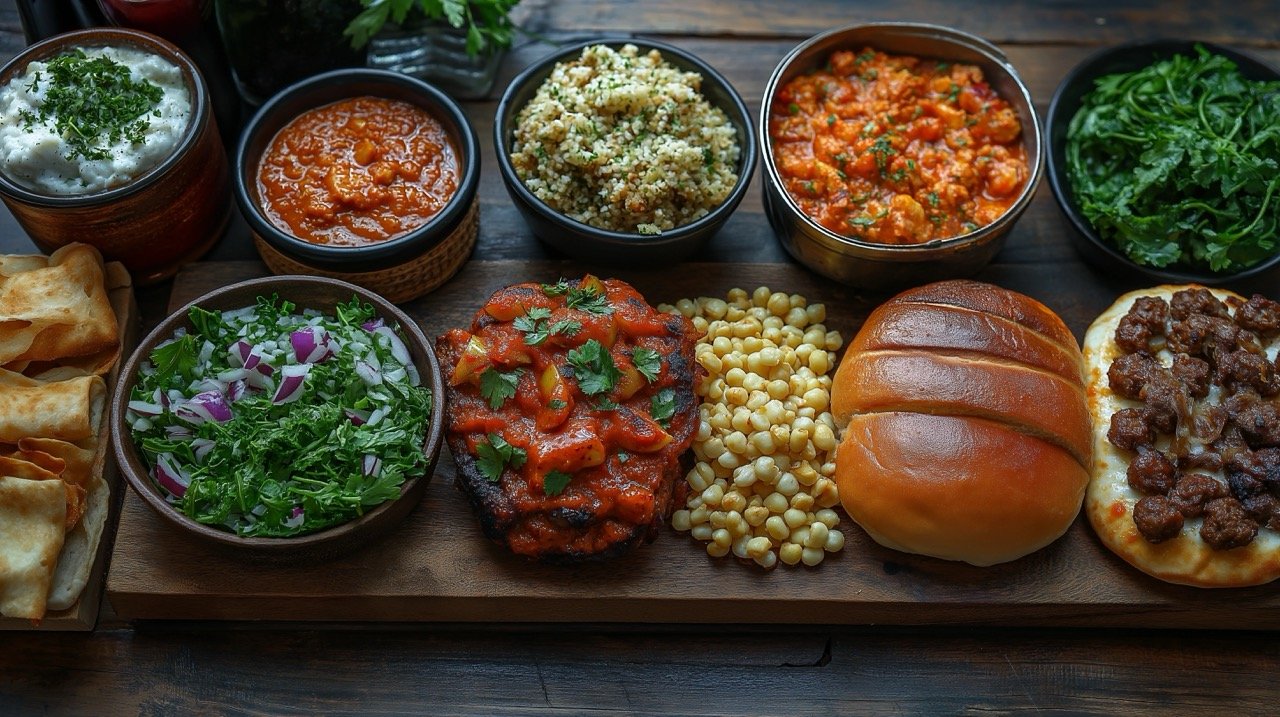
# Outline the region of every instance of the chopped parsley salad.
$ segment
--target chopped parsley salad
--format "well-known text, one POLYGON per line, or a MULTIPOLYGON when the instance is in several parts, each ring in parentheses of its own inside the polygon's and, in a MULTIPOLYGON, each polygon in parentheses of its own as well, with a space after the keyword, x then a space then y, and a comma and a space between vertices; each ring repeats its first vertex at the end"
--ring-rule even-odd
POLYGON ((314 532, 354 519, 381 503, 398 498, 403 482, 425 468, 424 440, 434 402, 396 328, 376 316, 373 307, 354 298, 328 315, 275 298, 259 298, 255 306, 220 312, 190 308, 191 332, 179 327, 172 338, 158 345, 141 368, 125 414, 133 440, 150 469, 150 475, 175 508, 191 519, 247 537, 289 537, 314 532))

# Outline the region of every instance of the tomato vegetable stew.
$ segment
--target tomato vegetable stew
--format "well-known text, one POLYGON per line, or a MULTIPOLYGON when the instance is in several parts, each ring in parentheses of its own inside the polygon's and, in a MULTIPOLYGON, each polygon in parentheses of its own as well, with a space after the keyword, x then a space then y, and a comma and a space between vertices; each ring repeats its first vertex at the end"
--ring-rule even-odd
POLYGON ((579 281, 519 284, 498 291, 486 302, 468 329, 452 329, 437 340, 437 350, 450 385, 446 410, 449 446, 459 469, 459 485, 467 494, 489 538, 524 556, 562 561, 617 554, 652 539, 670 511, 675 479, 682 475, 678 458, 690 446, 699 423, 693 388, 701 370, 692 357, 698 334, 687 318, 656 312, 635 289, 620 281, 589 276, 579 281))
POLYGON ((368 96, 344 100, 311 110, 292 120, 274 137, 261 162, 258 175, 258 190, 266 215, 273 225, 296 237, 312 243, 339 246, 361 246, 394 238, 424 225, 444 208, 458 188, 460 179, 459 158, 442 125, 426 111, 407 102, 368 96))
POLYGON ((804 213, 832 232, 859 240, 889 244, 914 244, 960 236, 995 221, 1015 202, 1030 176, 1018 115, 985 81, 978 66, 887 54, 867 48, 859 52, 835 51, 824 68, 795 78, 779 89, 772 102, 768 124, 774 159, 786 191, 804 213))

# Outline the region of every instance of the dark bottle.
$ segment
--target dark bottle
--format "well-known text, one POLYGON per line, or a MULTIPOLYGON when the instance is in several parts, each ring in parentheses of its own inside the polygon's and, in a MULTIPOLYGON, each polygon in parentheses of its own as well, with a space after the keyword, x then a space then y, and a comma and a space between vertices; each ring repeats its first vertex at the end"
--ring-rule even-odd
POLYGON ((241 96, 252 105, 260 104, 282 87, 302 78, 331 69, 364 65, 365 51, 351 49, 349 38, 342 34, 347 25, 363 9, 359 0, 215 0, 217 23, 241 96))
POLYGON ((27 45, 61 33, 90 26, 106 24, 94 0, 17 0, 17 9, 27 45))

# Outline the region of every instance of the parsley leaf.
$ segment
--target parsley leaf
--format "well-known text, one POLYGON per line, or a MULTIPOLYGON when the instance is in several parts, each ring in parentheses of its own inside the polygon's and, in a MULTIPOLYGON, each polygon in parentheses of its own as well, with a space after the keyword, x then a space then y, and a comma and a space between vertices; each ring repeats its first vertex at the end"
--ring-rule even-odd
POLYGON ((661 369, 661 359, 660 355, 657 351, 643 347, 636 347, 632 353, 632 360, 635 367, 650 383, 656 381, 661 369))
POLYGON ((620 376, 608 349, 595 339, 590 339, 581 346, 568 352, 567 357, 569 364, 574 368, 574 376, 581 390, 588 395, 606 393, 612 389, 620 376))
POLYGON ((515 470, 523 466, 527 458, 525 451, 508 443, 498 433, 488 433, 488 442, 477 443, 477 465, 482 474, 491 482, 498 482, 504 470, 508 466, 515 470))
POLYGON ((180 338, 168 343, 154 350, 150 357, 150 362, 155 368, 155 377, 158 383, 163 384, 175 373, 186 374, 196 367, 199 351, 194 335, 187 334, 180 338))
POLYGON ((502 372, 490 366, 480 375, 480 393, 488 402, 491 409, 498 410, 507 399, 515 396, 521 372, 520 368, 510 372, 502 372))
POLYGON ((556 496, 562 493, 570 481, 572 477, 571 475, 560 471, 552 470, 545 475, 543 489, 546 496, 556 496))
POLYGON ((542 284, 541 287, 544 294, 549 297, 556 297, 565 295, 569 291, 570 287, 568 283, 565 279, 561 278, 554 284, 542 284))
POLYGON ((665 428, 669 428, 670 420, 674 415, 676 406, 674 389, 666 388, 661 390, 651 398, 651 414, 652 418, 665 428))
POLYGON ((552 410, 560 410, 566 407, 568 405, 565 401, 558 399, 552 399, 548 402, 547 407, 552 410))
POLYGON ((524 333, 524 341, 527 346, 538 346, 548 338, 547 321, 551 314, 551 310, 540 307, 535 307, 527 310, 525 314, 514 319, 513 325, 516 329, 524 333))
POLYGON ((568 307, 599 315, 606 315, 613 312, 613 308, 604 294, 592 288, 570 288, 567 293, 566 303, 568 307))
POLYGON ((548 333, 570 337, 575 335, 582 330, 582 324, 574 320, 564 319, 551 324, 548 333))

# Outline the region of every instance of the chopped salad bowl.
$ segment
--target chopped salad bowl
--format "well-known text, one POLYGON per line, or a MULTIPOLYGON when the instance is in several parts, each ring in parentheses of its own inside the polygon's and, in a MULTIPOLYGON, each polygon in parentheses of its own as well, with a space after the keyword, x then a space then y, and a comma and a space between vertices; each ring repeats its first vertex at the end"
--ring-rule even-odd
POLYGON ((126 363, 111 407, 112 447, 121 470, 133 490, 170 528, 194 540, 250 559, 318 560, 348 552, 390 531, 419 503, 435 468, 443 434, 443 379, 433 350, 414 320, 377 294, 342 281, 318 277, 280 276, 242 281, 201 296, 169 316, 144 339, 126 363), (187 359, 171 348, 193 334, 219 336, 226 347, 193 339, 187 359), (307 428, 327 414, 333 432, 320 438, 306 435, 307 428), (283 440, 299 457, 283 465, 274 450, 283 440), (193 365, 211 369, 190 379, 183 371, 193 365), (297 313, 312 309, 310 325, 296 323, 297 313), (222 496, 222 513, 210 508, 210 495, 222 496), (285 302, 295 305, 293 312, 268 313, 285 302), (255 428, 246 422, 258 414, 266 418, 255 428), (274 431, 276 444, 265 443, 261 436, 274 431), (296 439, 282 428, 295 425, 296 439))

